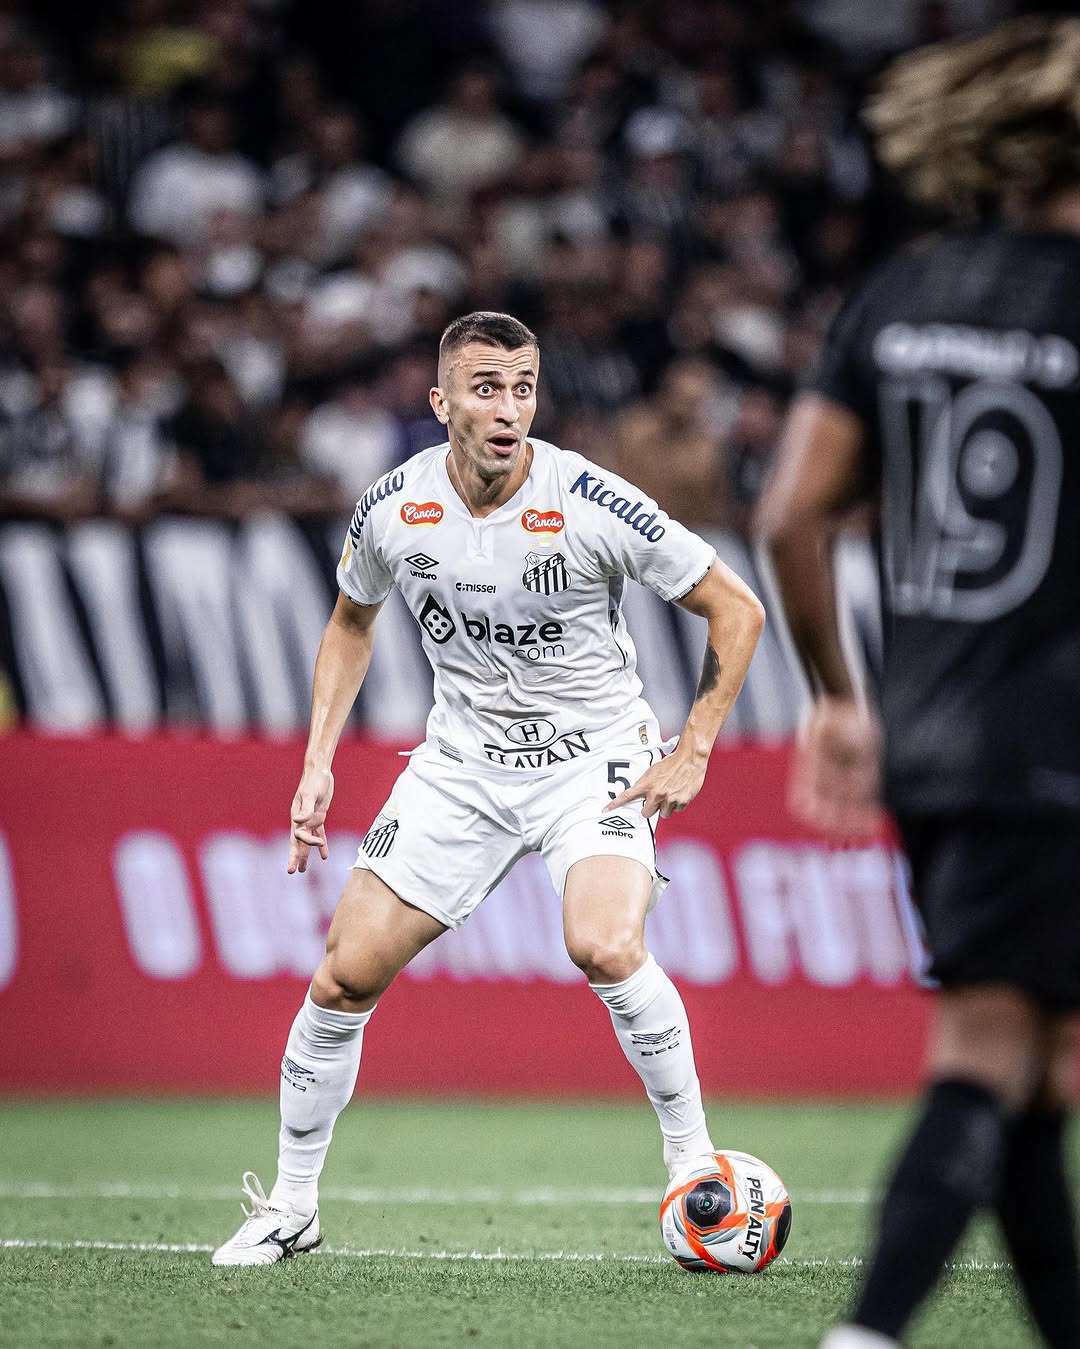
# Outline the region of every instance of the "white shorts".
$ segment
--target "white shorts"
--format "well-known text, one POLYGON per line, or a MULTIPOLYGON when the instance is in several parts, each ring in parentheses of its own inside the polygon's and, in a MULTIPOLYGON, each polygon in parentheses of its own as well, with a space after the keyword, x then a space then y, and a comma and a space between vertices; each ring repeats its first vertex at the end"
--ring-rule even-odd
POLYGON ((572 763, 555 773, 526 781, 473 773, 459 765, 414 758, 395 783, 388 800, 363 840, 354 867, 373 871, 400 898, 451 928, 458 928, 523 854, 538 850, 543 856, 556 893, 561 897, 569 867, 587 857, 610 855, 638 859, 654 878, 650 909, 668 881, 656 871, 654 820, 644 819, 640 800, 602 817, 602 807, 633 783, 660 757, 660 751, 639 746, 612 748, 572 763))

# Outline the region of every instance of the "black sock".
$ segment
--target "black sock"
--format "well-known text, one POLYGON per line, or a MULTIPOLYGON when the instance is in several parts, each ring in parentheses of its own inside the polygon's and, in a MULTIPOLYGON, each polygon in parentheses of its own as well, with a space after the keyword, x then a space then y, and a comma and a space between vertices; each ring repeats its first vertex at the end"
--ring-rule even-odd
POLYGON ((936 1082, 928 1093, 923 1114, 897 1165, 880 1214, 877 1244, 853 1319, 856 1324, 897 1339, 915 1310, 933 1287, 977 1206, 994 1203, 1005 1138, 1005 1118, 1000 1100, 989 1088, 967 1081, 950 1079, 936 1082))
POLYGON ((1016 1120, 1008 1134, 997 1207, 997 1211, 1018 1281, 1040 1332, 1052 1349, 1076 1349, 1080 1344, 1080 1281, 1072 1202, 1064 1158, 1065 1110, 1033 1108, 1016 1120))

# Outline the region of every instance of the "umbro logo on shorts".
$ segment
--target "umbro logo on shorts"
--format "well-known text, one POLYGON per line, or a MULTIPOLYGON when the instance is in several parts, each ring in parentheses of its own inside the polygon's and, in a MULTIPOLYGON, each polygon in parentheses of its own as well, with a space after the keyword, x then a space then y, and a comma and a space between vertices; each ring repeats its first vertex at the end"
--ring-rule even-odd
POLYGON ((362 849, 369 857, 378 858, 387 856, 392 849, 399 825, 397 819, 389 819, 384 815, 380 815, 363 839, 362 849))
POLYGON ((560 592, 568 588, 571 582, 563 555, 559 552, 547 557, 531 552, 526 557, 526 569, 522 576, 522 581, 526 589, 539 594, 549 595, 560 592))
POLYGON ((633 837, 634 824, 620 815, 602 816, 601 823, 601 834, 606 835, 612 835, 620 837, 633 837))

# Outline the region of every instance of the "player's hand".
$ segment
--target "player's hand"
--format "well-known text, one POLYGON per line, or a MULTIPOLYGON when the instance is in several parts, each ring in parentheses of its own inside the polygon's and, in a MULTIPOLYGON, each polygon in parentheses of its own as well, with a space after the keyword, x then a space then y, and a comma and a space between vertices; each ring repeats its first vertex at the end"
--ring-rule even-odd
POLYGON ((647 818, 657 813, 663 818, 686 809, 702 788, 710 756, 696 754, 681 742, 679 746, 669 755, 653 765, 627 790, 618 795, 605 807, 601 814, 606 814, 634 800, 643 801, 642 815, 647 818))
POLYGON ((880 798, 882 731, 875 713, 849 699, 824 697, 817 700, 799 736, 788 795, 788 805, 796 819, 824 833, 844 839, 862 838, 880 831, 884 821, 880 798))
POLYGON ((291 811, 292 830, 287 874, 306 871, 311 848, 317 848, 323 860, 328 859, 328 847, 325 831, 325 821, 334 790, 334 778, 329 768, 306 769, 293 799, 291 811))

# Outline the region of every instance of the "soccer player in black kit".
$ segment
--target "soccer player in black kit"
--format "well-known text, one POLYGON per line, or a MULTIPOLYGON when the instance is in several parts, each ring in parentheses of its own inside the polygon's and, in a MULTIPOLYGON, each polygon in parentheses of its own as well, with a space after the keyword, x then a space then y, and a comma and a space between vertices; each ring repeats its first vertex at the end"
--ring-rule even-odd
POLYGON ((1080 20, 1024 19, 984 36, 914 52, 893 65, 868 112, 882 159, 923 200, 960 209, 968 224, 890 260, 851 298, 834 323, 816 380, 792 409, 777 465, 758 512, 758 526, 769 544, 794 639, 816 694, 791 775, 791 806, 804 819, 839 836, 855 837, 874 825, 880 799, 894 812, 909 857, 938 987, 922 1111, 887 1189, 872 1259, 849 1325, 829 1332, 828 1349, 894 1344, 934 1285, 977 1207, 995 1212, 1034 1321, 1051 1346, 1080 1346, 1077 1252, 1063 1147, 1074 1050, 1069 1030, 1080 1003, 1080 20), (879 501, 886 649, 878 711, 859 698, 843 652, 828 561, 830 533, 844 508, 865 497, 879 501))

